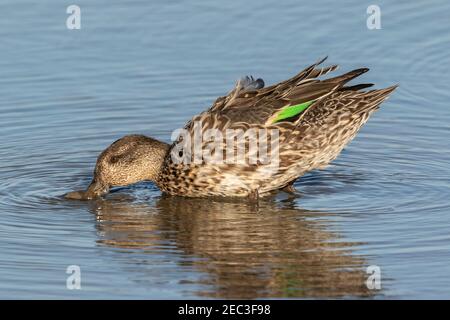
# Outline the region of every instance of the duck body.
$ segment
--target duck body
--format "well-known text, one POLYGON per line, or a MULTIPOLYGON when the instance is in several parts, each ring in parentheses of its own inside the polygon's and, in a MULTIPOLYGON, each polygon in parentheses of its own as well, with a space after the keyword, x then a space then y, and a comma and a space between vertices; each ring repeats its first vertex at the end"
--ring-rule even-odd
POLYGON ((372 84, 365 84, 345 87, 347 82, 367 71, 366 68, 354 70, 338 77, 322 80, 316 79, 338 68, 335 66, 318 68, 321 61, 302 71, 293 78, 266 88, 260 88, 261 81, 247 78, 237 83, 236 87, 226 96, 218 98, 210 109, 194 117, 185 128, 193 136, 193 122, 205 124, 203 130, 215 128, 223 132, 228 129, 237 130, 261 129, 266 130, 274 129, 278 131, 279 161, 276 167, 267 169, 264 165, 209 164, 204 162, 197 164, 175 164, 169 153, 177 146, 176 141, 170 148, 156 183, 162 191, 174 195, 201 197, 208 196, 234 196, 243 197, 268 194, 273 191, 289 187, 298 178, 309 171, 324 168, 339 155, 343 148, 354 138, 358 131, 371 115, 397 86, 379 90, 361 91, 372 84), (313 101, 306 109, 297 116, 273 123, 268 121, 287 106, 293 106, 313 101))
POLYGON ((309 171, 326 167, 356 135, 358 131, 384 100, 395 90, 396 86, 383 89, 363 91, 373 84, 345 85, 351 80, 369 70, 365 68, 354 70, 339 76, 321 80, 317 78, 336 70, 338 66, 318 67, 322 60, 303 70, 292 78, 265 88, 263 80, 250 77, 242 78, 227 95, 217 99, 209 109, 194 117, 188 122, 175 142, 169 145, 141 136, 128 136, 117 141, 102 153, 98 160, 92 186, 103 171, 111 172, 110 165, 114 168, 115 175, 128 175, 124 172, 143 170, 152 174, 130 174, 135 179, 118 179, 113 184, 111 178, 103 179, 108 187, 133 183, 137 180, 152 180, 166 194, 193 197, 224 196, 229 197, 253 197, 263 196, 277 190, 290 187, 296 179, 309 171), (223 160, 227 154, 237 154, 239 147, 230 144, 225 138, 228 132, 244 133, 244 158, 248 160, 239 162, 223 160), (268 145, 267 139, 262 142, 260 138, 264 132, 268 137, 271 132, 268 150, 276 154, 276 161, 248 161, 263 144, 268 145), (217 136, 212 140, 207 138, 196 141, 196 146, 186 148, 186 141, 194 142, 196 133, 203 137, 214 131, 217 136), (202 151, 201 156, 194 155, 195 148, 202 151), (223 161, 211 161, 214 154, 223 161), (258 134, 245 136, 245 132, 255 132, 258 134), (114 166, 106 158, 116 160, 114 166), (252 154, 251 146, 255 147, 252 154))

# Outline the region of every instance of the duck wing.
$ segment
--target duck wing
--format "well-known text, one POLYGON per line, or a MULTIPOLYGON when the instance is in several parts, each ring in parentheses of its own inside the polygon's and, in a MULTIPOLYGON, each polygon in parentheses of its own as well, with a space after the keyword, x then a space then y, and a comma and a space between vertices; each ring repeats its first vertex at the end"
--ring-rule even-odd
POLYGON ((204 112, 226 116, 235 122, 244 122, 252 124, 262 124, 269 125, 281 121, 294 121, 298 115, 303 112, 310 106, 334 92, 343 88, 347 82, 368 71, 367 68, 356 69, 340 76, 319 81, 318 77, 325 75, 337 69, 337 65, 322 67, 318 66, 326 59, 322 59, 303 70, 293 77, 289 79, 268 87, 262 87, 265 82, 261 79, 255 79, 252 77, 246 77, 238 81, 235 86, 226 96, 220 97, 215 101, 211 108, 204 112))

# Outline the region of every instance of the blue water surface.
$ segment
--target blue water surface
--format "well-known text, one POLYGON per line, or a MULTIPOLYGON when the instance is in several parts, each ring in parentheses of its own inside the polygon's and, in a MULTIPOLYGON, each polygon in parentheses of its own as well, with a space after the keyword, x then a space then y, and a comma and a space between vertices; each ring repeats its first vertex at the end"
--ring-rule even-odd
POLYGON ((448 1, 395 2, 389 1, 253 1, 160 1, 76 0, 81 10, 81 30, 68 30, 66 24, 68 2, 52 0, 30 1, 2 0, 0 16, 0 298, 78 299, 101 298, 328 298, 450 298, 450 90, 450 30, 448 1), (166 198, 150 182, 120 189, 102 200, 87 202, 66 201, 59 197, 67 191, 83 188, 89 183, 97 155, 113 141, 128 133, 142 133, 169 143, 172 131, 211 105, 215 98, 228 92, 239 77, 249 74, 264 78, 268 85, 283 80, 328 54, 328 63, 340 64, 339 73, 366 66, 372 70, 360 78, 362 82, 374 82, 379 89, 398 83, 400 87, 372 118, 355 139, 328 169, 309 173, 294 184, 301 196, 280 195, 261 202, 258 210, 244 202, 166 198), (367 266, 379 266, 381 273, 381 290, 371 290, 366 287, 367 266), (381 30, 367 28, 367 6, 375 4, 381 8, 381 30), (67 289, 67 268, 73 264, 81 268, 81 290, 67 289))

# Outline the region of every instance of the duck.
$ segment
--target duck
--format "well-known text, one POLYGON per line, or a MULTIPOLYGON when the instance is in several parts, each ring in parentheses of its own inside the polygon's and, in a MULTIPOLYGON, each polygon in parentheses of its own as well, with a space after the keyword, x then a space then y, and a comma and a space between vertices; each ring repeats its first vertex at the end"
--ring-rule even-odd
POLYGON ((89 200, 105 196, 113 187, 126 186, 143 181, 151 181, 165 194, 174 196, 195 197, 234 197, 256 199, 281 190, 295 193, 294 182, 310 170, 323 169, 336 158, 371 116, 399 85, 395 85, 382 89, 366 89, 372 87, 374 83, 348 84, 351 80, 367 72, 369 68, 360 68, 333 77, 325 76, 338 69, 338 65, 321 66, 326 57, 304 69, 291 78, 266 87, 263 79, 247 76, 239 79, 229 93, 216 99, 210 108, 193 117, 175 136, 174 141, 170 144, 139 134, 128 135, 114 142, 98 156, 92 180, 86 190, 69 192, 64 196, 69 199, 89 200), (272 154, 262 159, 258 158, 263 144, 272 154), (232 161, 218 161, 228 154, 232 161), (237 146, 228 140, 235 142, 240 138, 241 144, 237 146), (238 134, 227 140, 229 132, 238 134), (200 155, 194 154, 193 149, 200 150, 200 155), (239 152, 241 161, 234 161, 239 152), (253 135, 247 132, 258 133, 253 135))

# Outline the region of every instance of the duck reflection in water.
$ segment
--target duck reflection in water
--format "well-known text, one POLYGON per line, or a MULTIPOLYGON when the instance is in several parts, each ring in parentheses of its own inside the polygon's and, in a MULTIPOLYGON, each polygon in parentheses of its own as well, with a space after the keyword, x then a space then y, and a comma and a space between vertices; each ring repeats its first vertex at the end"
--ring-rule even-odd
MULTIPOLYGON (((105 200, 98 200, 91 203, 91 211, 97 215, 99 238, 98 242, 102 245, 129 250, 130 256, 138 250, 142 253, 152 255, 164 253, 170 255, 181 255, 180 272, 185 268, 203 274, 193 295, 217 298, 319 297, 372 296, 374 292, 367 289, 365 282, 368 276, 364 270, 368 264, 363 256, 352 254, 352 248, 359 243, 343 241, 338 233, 329 230, 332 214, 295 208, 295 202, 288 199, 260 201, 257 208, 247 202, 227 202, 220 200, 185 198, 165 196, 143 201, 123 201, 124 194, 113 194, 105 200)), ((180 281, 179 285, 193 282, 180 281)))

